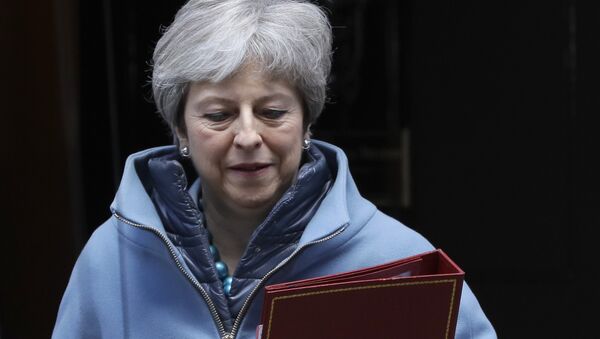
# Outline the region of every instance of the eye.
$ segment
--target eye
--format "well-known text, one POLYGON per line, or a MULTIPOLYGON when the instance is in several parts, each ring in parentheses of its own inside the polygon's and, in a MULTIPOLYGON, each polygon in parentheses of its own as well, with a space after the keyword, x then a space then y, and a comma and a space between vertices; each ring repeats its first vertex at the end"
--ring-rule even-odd
POLYGON ((210 112, 212 113, 207 113, 203 114, 203 117, 211 122, 223 122, 227 120, 227 119, 231 117, 231 114, 227 112, 210 112))
POLYGON ((270 109, 266 109, 262 111, 262 116, 268 119, 275 120, 280 118, 288 112, 286 110, 270 109))

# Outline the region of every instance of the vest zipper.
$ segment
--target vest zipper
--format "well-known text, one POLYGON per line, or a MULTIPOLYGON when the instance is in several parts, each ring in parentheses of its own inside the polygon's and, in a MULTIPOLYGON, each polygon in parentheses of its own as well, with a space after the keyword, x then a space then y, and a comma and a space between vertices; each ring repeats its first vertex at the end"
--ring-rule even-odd
POLYGON ((225 339, 234 339, 236 335, 242 320, 249 306, 251 300, 261 287, 266 280, 303 250, 309 246, 321 243, 329 240, 335 237, 343 232, 349 224, 346 223, 340 227, 334 232, 324 237, 307 243, 298 248, 286 258, 283 260, 275 267, 263 276, 263 277, 253 289, 249 295, 245 300, 243 304, 237 317, 236 317, 230 333, 231 337, 225 339))
POLYGON ((205 300, 221 335, 221 339, 234 339, 236 335, 242 320, 249 306, 251 300, 261 287, 266 280, 303 250, 307 247, 327 241, 342 233, 349 224, 344 224, 332 233, 324 237, 307 243, 298 248, 275 267, 264 275, 263 277, 253 289, 245 300, 238 315, 235 320, 230 333, 226 332, 222 321, 211 298, 195 278, 189 273, 185 269, 177 257, 176 250, 166 236, 157 229, 153 227, 133 222, 121 216, 117 212, 113 213, 116 219, 128 225, 152 232, 160 238, 167 247, 171 256, 178 268, 184 275, 201 294, 205 300))

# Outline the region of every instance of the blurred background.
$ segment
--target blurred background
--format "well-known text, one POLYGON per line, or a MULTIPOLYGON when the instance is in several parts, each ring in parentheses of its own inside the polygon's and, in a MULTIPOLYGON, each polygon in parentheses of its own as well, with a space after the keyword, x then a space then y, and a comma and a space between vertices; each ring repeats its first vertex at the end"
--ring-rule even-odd
MULTIPOLYGON (((347 152, 352 172, 362 193, 386 212, 423 234, 437 247, 444 249, 465 271, 467 279, 501 338, 596 338, 599 272, 596 246, 600 228, 598 164, 600 100, 598 78, 600 5, 592 2, 562 1, 431 1, 333 0, 320 2, 329 9, 335 37, 335 52, 329 104, 313 130, 315 137, 335 143, 347 152)), ((151 54, 163 26, 168 26, 184 1, 1 0, 0 5, 0 100, 2 146, 2 260, 0 338, 49 338, 63 292, 76 257, 94 229, 106 219, 127 155, 144 148, 171 143, 166 129, 156 113, 148 86, 151 54)))

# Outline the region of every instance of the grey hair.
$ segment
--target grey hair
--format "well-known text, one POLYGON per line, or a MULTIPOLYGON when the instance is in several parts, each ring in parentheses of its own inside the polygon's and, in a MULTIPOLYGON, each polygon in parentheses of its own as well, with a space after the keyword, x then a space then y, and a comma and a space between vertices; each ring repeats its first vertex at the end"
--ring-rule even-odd
POLYGON ((177 130, 180 126, 183 101, 190 83, 202 81, 219 82, 233 75, 247 63, 252 63, 268 74, 286 79, 296 86, 302 96, 305 109, 305 127, 315 122, 322 110, 326 99, 326 88, 331 66, 331 28, 327 16, 320 7, 307 1, 297 0, 190 0, 178 11, 173 22, 165 31, 154 49, 152 83, 154 99, 159 112, 170 127, 176 142, 177 130))

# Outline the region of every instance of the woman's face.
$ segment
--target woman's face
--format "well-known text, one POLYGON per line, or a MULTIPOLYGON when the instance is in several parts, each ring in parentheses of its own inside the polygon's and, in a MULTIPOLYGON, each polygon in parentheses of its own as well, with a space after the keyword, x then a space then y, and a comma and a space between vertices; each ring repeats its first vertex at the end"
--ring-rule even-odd
POLYGON ((203 82, 191 84, 185 103, 184 118, 186 129, 184 134, 179 132, 181 144, 189 148, 192 161, 202 181, 204 200, 214 205, 242 211, 246 209, 270 209, 295 180, 301 159, 303 137, 303 106, 297 91, 286 81, 273 79, 251 67, 245 67, 236 75, 218 83, 203 82))

